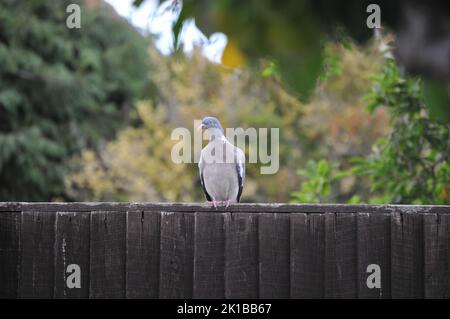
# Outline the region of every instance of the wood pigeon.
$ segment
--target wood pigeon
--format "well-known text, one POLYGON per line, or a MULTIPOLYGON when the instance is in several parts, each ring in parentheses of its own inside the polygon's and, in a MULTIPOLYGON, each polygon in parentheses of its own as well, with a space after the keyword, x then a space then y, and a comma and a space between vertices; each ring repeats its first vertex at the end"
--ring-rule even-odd
POLYGON ((201 151, 199 163, 199 169, 201 184, 207 200, 217 208, 217 204, 226 204, 226 208, 232 203, 239 202, 243 190, 245 175, 245 155, 243 151, 228 142, 224 135, 224 131, 219 121, 214 117, 205 117, 202 121, 199 129, 205 129, 209 136, 210 141, 201 151))

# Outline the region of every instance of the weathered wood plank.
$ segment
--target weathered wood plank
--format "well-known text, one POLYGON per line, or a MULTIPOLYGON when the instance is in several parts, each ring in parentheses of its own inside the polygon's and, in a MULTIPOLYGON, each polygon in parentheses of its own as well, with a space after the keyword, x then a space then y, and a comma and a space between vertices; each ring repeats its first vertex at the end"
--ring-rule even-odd
POLYGON ((290 259, 291 263, 291 298, 324 298, 324 279, 325 233, 324 216, 321 214, 296 214, 291 214, 291 255, 290 259))
POLYGON ((5 203, 0 203, 0 212, 7 211, 54 211, 52 212, 63 211, 87 212, 96 211, 112 211, 116 212, 139 211, 160 211, 183 212, 208 212, 213 213, 236 212, 251 212, 255 213, 259 212, 274 213, 317 213, 330 212, 339 213, 366 212, 370 213, 385 212, 430 213, 450 213, 450 205, 371 205, 325 204, 296 204, 274 203, 242 203, 230 205, 228 208, 223 207, 213 208, 209 204, 191 203, 137 203, 115 202, 75 202, 65 203, 7 202, 5 203))
POLYGON ((325 218, 325 298, 356 298, 357 296, 358 278, 357 271, 356 222, 356 215, 351 213, 343 215, 339 215, 332 213, 326 213, 325 218))
POLYGON ((194 277, 193 298, 225 298, 225 280, 224 276, 225 270, 225 245, 224 222, 224 214, 195 213, 195 215, 194 268, 194 277))
POLYGON ((21 224, 21 214, 16 212, 7 212, 0 214, 0 298, 18 298, 20 262, 20 246, 21 224))
POLYGON ((425 248, 425 297, 434 299, 441 298, 450 299, 450 215, 446 214, 424 214, 425 248))
POLYGON ((125 268, 126 230, 126 215, 113 212, 91 212, 91 220, 90 267, 90 298, 125 298, 125 268))
POLYGON ((183 213, 163 212, 161 215, 161 240, 160 245, 161 249, 160 262, 160 267, 159 298, 192 298, 193 294, 193 268, 194 232, 195 218, 193 213, 183 213))
POLYGON ((127 251, 126 298, 158 298, 159 293, 160 239, 160 226, 161 222, 160 213, 156 212, 127 212, 127 251))
POLYGON ((225 298, 258 298, 258 268, 259 264, 258 257, 258 216, 255 214, 231 213, 225 213, 225 298))
POLYGON ((392 298, 424 298, 424 259, 423 214, 397 213, 393 213, 391 216, 391 261, 392 287, 392 298))
MULTIPOLYGON (((53 298, 75 298, 87 296, 101 298, 123 297, 134 298, 190 298, 195 297, 204 298, 288 298, 352 297, 369 298, 450 298, 450 250, 449 208, 439 205, 437 210, 424 206, 377 206, 372 214, 365 210, 347 211, 357 206, 339 207, 339 213, 323 213, 336 206, 319 205, 305 206, 278 205, 248 204, 236 205, 227 210, 210 211, 204 206, 181 204, 118 204, 119 211, 91 213, 97 217, 90 218, 90 211, 55 213, 55 206, 49 203, 27 204, 32 212, 0 212, 0 297, 53 298), (66 267, 72 263, 81 265, 82 289, 67 289, 65 282, 67 278, 66 267), (379 264, 381 268, 382 289, 367 289, 367 264, 379 264), (174 207, 175 213, 167 213, 164 219, 159 213, 134 211, 138 207, 174 207), (50 208, 48 212, 35 211, 44 204, 50 208), (196 222, 193 209, 203 207, 196 214, 196 222), (121 210, 126 207, 133 207, 128 213, 121 210), (292 214, 286 214, 289 207, 294 207, 292 214), (187 206, 187 213, 177 210, 187 206), (313 207, 312 212, 305 212, 306 207, 313 207)), ((99 203, 89 207, 107 207, 116 203, 99 203)))
POLYGON ((20 292, 19 296, 22 298, 53 298, 54 292, 54 253, 55 225, 55 214, 48 212, 22 212, 21 241, 22 249, 20 283, 20 292))
POLYGON ((259 236, 259 298, 289 298, 290 294, 290 216, 288 215, 262 213, 259 216, 259 224, 258 228, 259 236))
POLYGON ((391 297, 391 277, 390 268, 391 262, 390 257, 390 216, 388 213, 382 214, 359 213, 357 216, 357 236, 358 258, 358 284, 359 282, 358 295, 359 298, 384 299, 391 297), (381 288, 370 288, 367 284, 367 279, 374 271, 367 272, 368 266, 374 264, 379 265, 381 273, 381 288))
POLYGON ((55 285, 54 298, 89 298, 89 263, 90 241, 90 215, 86 213, 64 212, 58 212, 56 215, 55 269, 55 285), (67 279, 73 283, 75 279, 72 277, 68 278, 75 270, 66 268, 74 264, 80 268, 80 288, 75 287, 69 288, 67 284, 67 279))

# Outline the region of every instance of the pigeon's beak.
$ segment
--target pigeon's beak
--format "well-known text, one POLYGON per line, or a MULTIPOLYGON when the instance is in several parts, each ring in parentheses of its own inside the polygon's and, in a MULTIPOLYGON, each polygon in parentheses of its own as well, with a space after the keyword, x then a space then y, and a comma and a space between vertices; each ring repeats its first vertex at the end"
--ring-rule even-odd
POLYGON ((199 125, 197 129, 199 131, 201 131, 205 126, 203 123, 199 125))

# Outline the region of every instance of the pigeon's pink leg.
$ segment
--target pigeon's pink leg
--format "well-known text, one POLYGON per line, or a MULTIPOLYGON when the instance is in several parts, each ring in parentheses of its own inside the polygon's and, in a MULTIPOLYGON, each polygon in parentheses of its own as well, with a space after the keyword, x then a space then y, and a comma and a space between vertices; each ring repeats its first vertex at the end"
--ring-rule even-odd
POLYGON ((237 203, 237 201, 232 199, 231 200, 227 200, 226 203, 226 207, 227 209, 230 205, 231 204, 237 203))
POLYGON ((217 205, 221 202, 213 200, 211 201, 206 201, 206 205, 211 206, 209 207, 213 207, 217 209, 217 205))

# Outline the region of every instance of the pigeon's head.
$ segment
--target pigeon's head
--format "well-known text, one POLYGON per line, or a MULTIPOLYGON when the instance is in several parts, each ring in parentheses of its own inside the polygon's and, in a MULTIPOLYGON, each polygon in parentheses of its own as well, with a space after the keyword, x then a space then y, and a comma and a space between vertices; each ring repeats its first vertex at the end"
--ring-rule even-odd
POLYGON ((218 119, 214 117, 208 117, 210 116, 203 118, 202 122, 200 126, 203 129, 208 129, 212 131, 219 131, 223 134, 224 131, 218 119))

